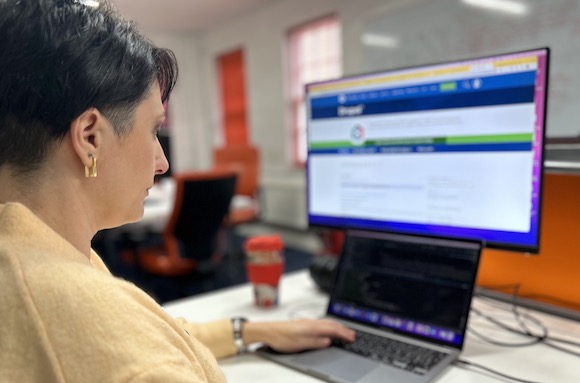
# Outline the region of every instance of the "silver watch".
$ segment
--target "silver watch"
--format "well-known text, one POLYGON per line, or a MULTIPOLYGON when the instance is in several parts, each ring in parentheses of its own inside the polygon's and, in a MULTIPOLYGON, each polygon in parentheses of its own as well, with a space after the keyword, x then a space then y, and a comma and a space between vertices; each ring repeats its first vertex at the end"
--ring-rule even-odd
POLYGON ((243 331, 244 325, 247 321, 247 319, 243 317, 235 317, 231 319, 233 331, 233 336, 234 344, 236 348, 237 354, 243 354, 246 350, 246 346, 243 339, 243 331))

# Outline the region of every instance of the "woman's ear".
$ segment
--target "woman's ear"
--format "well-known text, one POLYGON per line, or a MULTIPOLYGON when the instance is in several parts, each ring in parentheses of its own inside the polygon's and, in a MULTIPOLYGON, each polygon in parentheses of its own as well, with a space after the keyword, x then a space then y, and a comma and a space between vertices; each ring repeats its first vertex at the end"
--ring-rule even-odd
POLYGON ((102 114, 95 108, 90 108, 84 112, 71 122, 70 132, 73 148, 81 160, 84 166, 88 167, 92 166, 93 161, 93 157, 98 158, 103 139, 103 127, 106 120, 102 114))

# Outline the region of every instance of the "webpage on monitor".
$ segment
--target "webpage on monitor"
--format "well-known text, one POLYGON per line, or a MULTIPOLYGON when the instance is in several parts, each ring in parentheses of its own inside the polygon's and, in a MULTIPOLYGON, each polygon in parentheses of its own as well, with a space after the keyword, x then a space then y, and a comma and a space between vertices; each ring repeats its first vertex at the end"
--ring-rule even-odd
POLYGON ((343 79, 307 87, 308 121, 308 211, 310 224, 407 231, 423 234, 445 234, 532 246, 537 240, 537 233, 544 119, 545 79, 546 64, 542 62, 542 50, 511 55, 343 79))

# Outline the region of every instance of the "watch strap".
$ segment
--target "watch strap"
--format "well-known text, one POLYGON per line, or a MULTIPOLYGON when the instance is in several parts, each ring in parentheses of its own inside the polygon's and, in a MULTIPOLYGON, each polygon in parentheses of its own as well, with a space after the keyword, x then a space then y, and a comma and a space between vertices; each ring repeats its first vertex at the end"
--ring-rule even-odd
POLYGON ((246 350, 246 346, 243 339, 243 333, 244 325, 247 321, 247 319, 243 317, 235 317, 231 319, 233 332, 233 336, 234 344, 236 348, 237 354, 243 354, 246 350))

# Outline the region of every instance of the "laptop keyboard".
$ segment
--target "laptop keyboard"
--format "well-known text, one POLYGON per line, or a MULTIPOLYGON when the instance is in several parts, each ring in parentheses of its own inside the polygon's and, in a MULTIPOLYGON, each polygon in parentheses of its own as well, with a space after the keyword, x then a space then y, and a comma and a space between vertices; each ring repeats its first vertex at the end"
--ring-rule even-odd
POLYGON ((448 354, 441 352, 386 338, 365 332, 357 331, 356 340, 354 343, 350 343, 337 340, 332 345, 384 363, 394 367, 410 371, 423 376, 427 372, 448 354))

